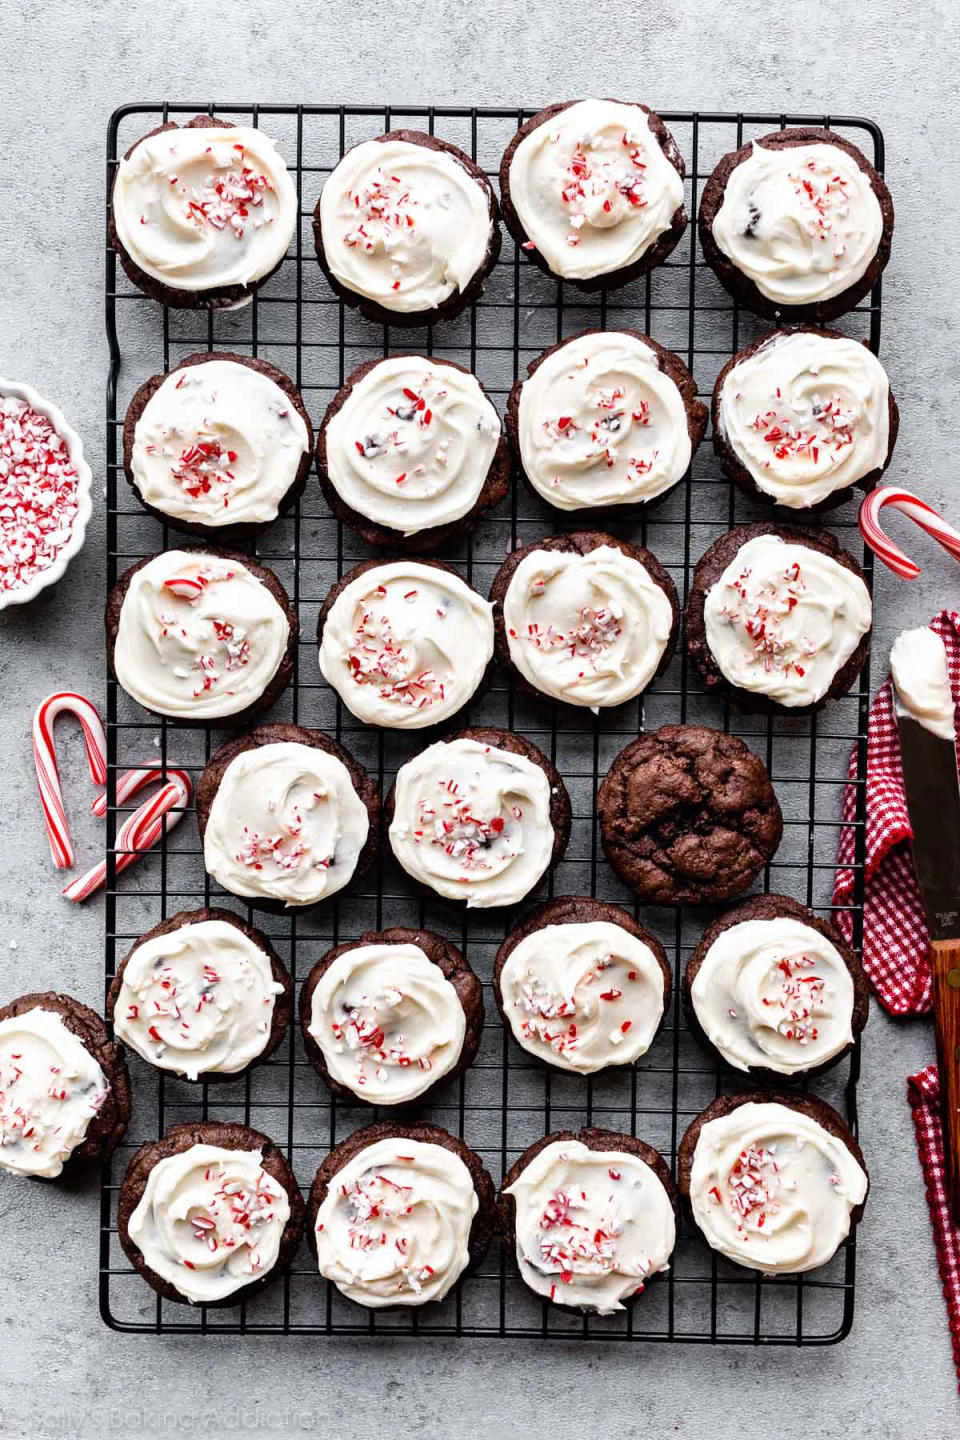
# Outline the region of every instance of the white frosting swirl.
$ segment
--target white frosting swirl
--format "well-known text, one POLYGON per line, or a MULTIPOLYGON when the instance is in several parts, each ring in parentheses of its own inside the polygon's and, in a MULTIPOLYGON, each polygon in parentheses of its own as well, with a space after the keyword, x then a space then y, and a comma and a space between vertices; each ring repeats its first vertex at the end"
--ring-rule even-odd
POLYGON ((262 1150, 238 1150, 202 1143, 160 1160, 150 1169, 143 1195, 128 1221, 129 1237, 141 1251, 147 1266, 192 1303, 219 1301, 264 1277, 277 1262, 283 1232, 290 1215, 289 1197, 283 1186, 262 1167, 262 1150))
POLYGON ((376 943, 356 946, 333 960, 313 991, 309 1032, 321 1048, 330 1077, 370 1104, 393 1105, 416 1099, 455 1067, 460 1057, 466 1032, 465 1014, 454 986, 417 944, 376 943))
POLYGON ((109 1083, 98 1062, 56 1012, 37 1007, 0 1021, 0 1169, 23 1175, 57 1178, 74 1149, 84 1141, 91 1120, 97 1115, 109 1092, 109 1083))
POLYGON ((550 862, 554 840, 550 811, 550 785, 544 770, 526 757, 467 738, 436 742, 401 766, 396 779, 394 817, 389 830, 390 844, 399 863, 408 874, 446 898, 465 901, 469 909, 516 904, 538 884, 550 862))
POLYGON ((408 140, 365 141, 347 152, 325 182, 318 207, 325 260, 336 279, 348 289, 400 315, 436 309, 458 289, 463 293, 487 256, 493 224, 486 190, 450 152, 408 140))
POLYGON ((895 640, 889 655, 896 714, 910 716, 926 729, 946 740, 955 741, 955 705, 949 676, 946 651, 942 638, 927 626, 902 632, 895 640))
POLYGON ((298 193, 273 142, 258 129, 238 126, 228 128, 202 127, 170 129, 146 138, 119 165, 111 203, 119 242, 140 269, 170 289, 193 292, 251 285, 268 274, 280 263, 295 232, 298 215, 298 193))
POLYGON ((235 361, 213 358, 207 362, 176 370, 169 374, 147 402, 135 426, 131 468, 143 501, 175 519, 213 528, 251 523, 264 524, 277 518, 280 503, 291 487, 309 443, 307 427, 289 398, 272 378, 235 361))
POLYGON ((656 351, 635 335, 617 331, 580 335, 551 352, 523 383, 519 397, 518 434, 522 465, 531 484, 548 503, 564 511, 648 501, 674 486, 686 472, 692 456, 685 400, 674 381, 660 367, 656 351))
POLYGON ((670 226, 675 212, 683 206, 684 183, 654 134, 650 117, 638 106, 612 100, 588 99, 571 105, 529 132, 516 148, 509 167, 510 199, 525 232, 555 274, 576 280, 587 279, 623 269, 637 261, 670 226))
POLYGON ((134 949, 126 963, 114 1010, 114 1029, 118 1038, 153 1066, 194 1079, 209 1073, 237 1074, 258 1058, 269 1041, 277 996, 285 988, 274 980, 270 960, 263 950, 236 925, 215 919, 183 924, 172 932, 148 939, 134 949))
POLYGON ((690 989, 694 1012, 708 1039, 733 1068, 744 1071, 757 1066, 791 1076, 831 1060, 852 1042, 853 980, 841 953, 823 934, 794 917, 740 921, 724 930, 708 948, 690 989))
POLYGON ((864 581, 829 555, 767 533, 748 540, 707 593, 704 610, 707 644, 724 677, 733 685, 771 699, 786 707, 806 706, 820 701, 873 622, 871 599, 864 581))
POLYGON ((721 434, 761 491, 787 508, 806 509, 885 465, 889 442, 889 382, 883 366, 867 347, 848 337, 799 332, 774 334, 759 349, 731 368, 720 389, 719 425, 721 434))
POLYGON ((639 695, 651 682, 667 647, 673 624, 673 611, 669 598, 640 562, 613 544, 599 546, 585 555, 554 549, 536 549, 523 558, 513 573, 502 604, 510 659, 526 680, 540 692, 562 702, 598 710, 619 705, 639 695))
POLYGON ((545 1146, 525 1167, 504 1193, 513 1197, 516 1205, 516 1257, 521 1276, 534 1292, 559 1304, 610 1315, 623 1309, 623 1299, 641 1292, 649 1275, 666 1270, 676 1242, 676 1221, 670 1198, 658 1175, 639 1156, 618 1150, 593 1150, 578 1140, 557 1140, 545 1146))
POLYGON ((711 1247, 745 1267, 769 1274, 789 1274, 810 1271, 828 1262, 849 1232, 851 1211, 865 1199, 868 1187, 867 1174, 844 1143, 807 1115, 779 1102, 749 1102, 742 1104, 729 1115, 705 1122, 698 1137, 691 1166, 690 1197, 695 1221, 711 1247))
POLYGON ((366 723, 396 729, 417 729, 441 723, 460 710, 473 696, 492 657, 494 641, 492 607, 454 572, 414 561, 397 561, 368 569, 340 591, 324 622, 319 658, 320 671, 354 715, 366 723))
POLYGON ((326 426, 326 471, 331 484, 345 503, 369 520, 408 536, 457 521, 477 503, 499 443, 502 428, 496 411, 474 375, 426 357, 403 355, 386 358, 353 385, 347 398, 326 426))
POLYGON ((521 939, 508 955, 501 970, 499 984, 504 1012, 515 1039, 522 1048, 554 1067, 580 1074, 592 1074, 611 1065, 630 1065, 648 1051, 664 1012, 664 977, 657 957, 647 944, 618 924, 603 920, 545 925, 521 939))
POLYGON ((287 908, 311 905, 341 890, 351 880, 369 832, 368 810, 355 790, 348 769, 337 756, 301 742, 285 741, 260 745, 240 753, 228 763, 210 808, 204 839, 204 861, 208 873, 236 896, 283 901, 287 908))
POLYGON ((393 1306, 419 1306, 445 1297, 469 1263, 469 1235, 479 1204, 470 1171, 459 1156, 441 1145, 395 1136, 377 1140, 363 1149, 335 1173, 318 1211, 315 1230, 319 1272, 349 1298, 371 1309, 393 1306))
POLYGON ((122 603, 115 642, 114 663, 117 679, 125 691, 154 713, 204 722, 238 713, 258 700, 270 684, 286 652, 289 636, 288 616, 265 584, 239 561, 196 552, 173 550, 157 555, 134 573, 122 603))
POLYGON ((720 249, 756 286, 761 294, 778 305, 795 306, 819 304, 847 290, 863 276, 876 254, 884 229, 880 205, 866 174, 850 154, 836 145, 820 142, 774 149, 754 141, 750 156, 734 168, 726 184, 721 205, 713 221, 712 236, 720 249))

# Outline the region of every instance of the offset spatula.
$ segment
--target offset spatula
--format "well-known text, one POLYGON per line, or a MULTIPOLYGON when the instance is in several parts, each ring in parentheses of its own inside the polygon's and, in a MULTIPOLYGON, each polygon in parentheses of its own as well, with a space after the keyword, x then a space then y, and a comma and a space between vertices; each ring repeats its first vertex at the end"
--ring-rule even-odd
POLYGON ((946 1167, 947 1193, 955 1223, 960 1226, 960 800, 955 741, 935 732, 896 706, 906 799, 913 833, 913 859, 931 939, 934 1017, 941 1095, 946 1167))

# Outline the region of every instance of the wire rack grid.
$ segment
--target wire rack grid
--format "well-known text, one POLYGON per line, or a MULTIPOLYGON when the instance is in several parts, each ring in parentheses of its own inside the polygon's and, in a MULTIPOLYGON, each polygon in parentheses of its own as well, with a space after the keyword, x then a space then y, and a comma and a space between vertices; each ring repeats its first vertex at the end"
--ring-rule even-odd
MULTIPOLYGON (((418 332, 372 326, 336 301, 315 261, 310 216, 325 177, 349 145, 406 124, 459 144, 494 177, 500 153, 531 109, 145 104, 126 105, 112 116, 108 129, 107 195, 121 154, 142 134, 168 120, 205 112, 267 129, 286 157, 300 197, 300 225, 281 268, 245 310, 212 314, 162 309, 128 284, 108 243, 104 275, 110 364, 107 398, 108 585, 144 555, 178 544, 177 533, 143 513, 125 482, 119 458, 123 416, 136 386, 196 350, 229 349, 269 359, 294 378, 315 421, 354 367, 370 358, 411 349, 456 360, 478 375, 501 410, 513 380, 542 349, 582 329, 628 327, 650 334, 683 357, 707 400, 722 363, 766 327, 734 303, 702 261, 692 223, 668 263, 619 291, 588 299, 528 264, 505 233, 503 251, 480 302, 452 323, 418 332)), ((234 1082, 208 1087, 165 1076, 132 1057, 135 1104, 132 1129, 103 1176, 99 1283, 101 1316, 114 1329, 137 1332, 443 1336, 821 1345, 843 1340, 854 1319, 855 1244, 851 1238, 828 1266, 809 1277, 761 1278, 710 1253, 689 1225, 682 1227, 673 1264, 632 1307, 613 1317, 588 1317, 549 1308, 520 1283, 513 1258, 494 1246, 480 1270, 439 1306, 368 1313, 319 1278, 304 1246, 290 1271, 254 1299, 226 1309, 178 1306, 155 1297, 128 1265, 116 1237, 116 1196, 126 1163, 137 1146, 177 1121, 214 1118, 252 1123, 284 1147, 305 1192, 324 1153, 373 1115, 329 1096, 305 1060, 296 1024, 275 1057, 234 1082)), ((663 940, 675 971, 666 1025, 637 1067, 584 1079, 551 1072, 526 1056, 500 1026, 490 989, 493 956, 516 913, 458 912, 417 899, 390 857, 359 889, 303 916, 263 917, 211 886, 189 814, 133 872, 118 878, 110 859, 106 899, 106 976, 143 931, 177 910, 224 902, 267 931, 299 984, 326 948, 387 924, 429 925, 459 942, 484 984, 487 1021, 477 1062, 421 1115, 455 1132, 480 1154, 497 1182, 527 1145, 549 1130, 593 1124, 629 1132, 656 1146, 672 1164, 686 1124, 711 1100, 738 1087, 737 1076, 703 1054, 685 1028, 679 1005, 682 969, 708 917, 702 910, 645 908, 641 918, 663 940)), ((855 692, 814 717, 745 718, 697 685, 681 653, 645 698, 599 718, 527 701, 500 676, 471 714, 472 723, 502 725, 532 738, 558 766, 572 795, 574 818, 567 855, 530 902, 556 894, 590 894, 638 909, 602 859, 595 818, 595 789, 617 751, 642 729, 669 722, 702 721, 741 735, 767 763, 785 816, 784 842, 762 881, 829 916, 841 794, 852 744, 857 756, 855 943, 859 945, 868 672, 855 692)), ((424 741, 360 726, 319 677, 314 638, 317 612, 332 582, 370 551, 328 513, 314 477, 294 513, 273 525, 254 550, 275 571, 300 611, 302 631, 296 679, 271 716, 325 729, 349 747, 387 790, 399 765, 424 741)), ((728 526, 767 514, 722 478, 707 439, 682 484, 650 512, 607 527, 652 549, 672 574, 683 597, 697 556, 728 526)), ((825 124, 857 143, 882 172, 884 139, 872 121, 824 115, 663 113, 685 157, 687 214, 695 218, 701 187, 720 156, 759 134, 791 124, 825 124)), ((145 760, 185 768, 196 778, 226 732, 199 731, 149 717, 110 680, 108 684, 108 845, 130 807, 115 804, 116 774, 145 760)), ((515 483, 510 496, 449 559, 483 594, 507 551, 558 529, 558 515, 515 483)), ((855 1127, 859 1049, 816 1086, 855 1127)), ((837 328, 880 347, 880 284, 837 328)), ((829 527, 861 554, 852 502, 830 515, 829 527)))

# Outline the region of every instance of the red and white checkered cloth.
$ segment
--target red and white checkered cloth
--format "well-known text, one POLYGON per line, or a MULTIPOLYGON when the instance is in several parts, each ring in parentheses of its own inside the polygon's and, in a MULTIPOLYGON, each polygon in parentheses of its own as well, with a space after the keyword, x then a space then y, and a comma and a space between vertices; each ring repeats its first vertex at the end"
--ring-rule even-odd
POLYGON ((960 1229, 953 1224, 947 1199, 943 1139, 939 1103, 939 1083, 937 1067, 933 1064, 909 1078, 907 1088, 914 1121, 944 1296, 946 1301, 954 1360, 960 1382, 960 1229))
MULTIPOLYGON (((891 687, 888 679, 874 697, 868 721, 866 793, 866 841, 862 955, 864 968, 882 1005, 893 1015, 914 1015, 931 1011, 930 941, 909 849, 912 833, 904 795, 902 769, 891 687)), ((854 889, 855 830, 846 826, 841 829, 834 892, 834 905, 850 905, 854 889)), ((954 697, 960 696, 960 614, 943 610, 929 624, 944 640, 954 697)), ((845 788, 842 815, 845 821, 855 820, 857 791, 852 783, 845 788)), ((852 914, 840 913, 835 920, 849 941, 853 935, 852 914)), ((851 780, 856 778, 857 758, 854 745, 849 772, 851 780)))

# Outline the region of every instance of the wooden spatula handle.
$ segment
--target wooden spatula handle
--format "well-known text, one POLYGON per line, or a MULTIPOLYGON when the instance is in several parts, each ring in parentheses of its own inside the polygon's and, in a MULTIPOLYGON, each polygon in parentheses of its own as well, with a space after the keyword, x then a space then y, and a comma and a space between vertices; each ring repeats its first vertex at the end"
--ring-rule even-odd
POLYGON ((931 946, 934 1014, 946 1161, 947 1192, 955 1225, 960 1226, 960 940, 934 941, 931 946))

